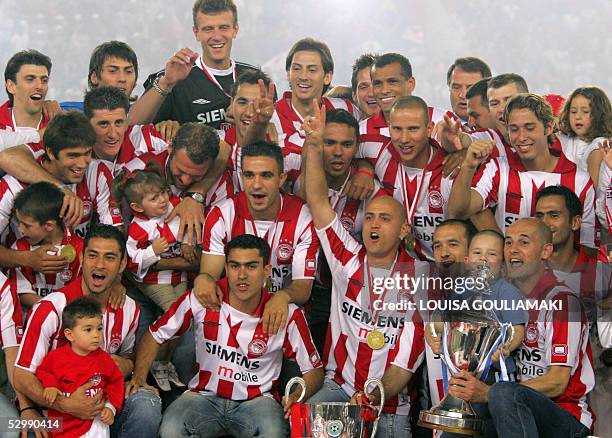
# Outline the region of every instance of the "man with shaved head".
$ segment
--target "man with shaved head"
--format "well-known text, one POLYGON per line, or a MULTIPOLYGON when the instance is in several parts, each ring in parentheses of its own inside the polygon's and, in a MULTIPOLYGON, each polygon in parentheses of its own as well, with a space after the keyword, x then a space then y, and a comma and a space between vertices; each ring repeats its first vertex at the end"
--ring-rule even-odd
POLYGON ((394 285, 382 286, 383 282, 403 274, 418 276, 428 275, 427 263, 416 262, 404 251, 401 242, 409 231, 405 210, 399 201, 388 196, 376 197, 366 208, 362 233, 363 244, 358 243, 345 228, 330 204, 322 159, 325 115, 316 109, 314 118, 310 120, 304 147, 306 152, 305 179, 306 196, 322 248, 333 275, 330 318, 324 361, 326 376, 322 389, 310 398, 310 402, 348 402, 352 398, 359 399, 367 378, 381 379, 386 368, 393 362, 401 374, 391 383, 406 382, 392 392, 397 395, 386 400, 376 436, 408 436, 410 431, 409 410, 415 392, 410 390, 412 385, 411 378, 423 359, 423 325, 418 316, 404 309, 393 309, 387 306, 406 299, 406 295, 394 285))
POLYGON ((593 366, 588 335, 588 323, 578 298, 565 284, 559 283, 547 265, 553 251, 553 234, 544 223, 534 218, 524 218, 515 222, 507 228, 504 253, 508 278, 523 292, 527 303, 538 305, 529 312, 529 319, 523 344, 519 347, 517 360, 520 382, 498 382, 491 386, 486 385, 466 371, 461 371, 449 380, 449 393, 466 401, 487 403, 498 437, 539 436, 588 436, 593 423, 593 415, 587 403, 586 395, 594 386, 593 366))

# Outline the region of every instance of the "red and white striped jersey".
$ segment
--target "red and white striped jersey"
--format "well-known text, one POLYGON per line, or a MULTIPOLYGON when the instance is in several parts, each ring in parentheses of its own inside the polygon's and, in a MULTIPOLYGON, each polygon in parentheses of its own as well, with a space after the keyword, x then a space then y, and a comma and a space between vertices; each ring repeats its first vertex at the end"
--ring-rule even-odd
MULTIPOLYGON (((293 107, 291 103, 292 95, 292 91, 286 91, 280 99, 275 104, 275 110, 270 121, 275 127, 280 143, 286 138, 291 137, 293 143, 302 146, 305 134, 301 129, 303 119, 293 107)), ((357 106, 352 103, 350 99, 344 98, 322 97, 321 104, 329 111, 336 109, 344 109, 353 115, 357 121, 360 119, 360 112, 357 106)))
MULTIPOLYGON (((75 227, 74 232, 78 237, 84 237, 88 230, 95 213, 100 223, 117 226, 122 224, 122 219, 120 211, 111 200, 110 191, 110 185, 112 181, 112 176, 109 169, 98 160, 92 159, 81 182, 77 184, 65 185, 71 190, 82 200, 83 208, 83 216, 80 223, 75 227)), ((0 227, 4 244, 10 245, 17 239, 22 237, 18 230, 18 224, 14 212, 14 200, 18 193, 28 185, 9 175, 5 175, 0 181, 0 227), (10 223, 10 230, 7 229, 10 223)))
POLYGON ((93 154, 94 158, 98 159, 105 164, 111 171, 114 176, 126 164, 135 158, 148 153, 156 154, 167 151, 168 145, 151 123, 145 125, 133 125, 129 126, 123 138, 122 144, 117 155, 113 161, 100 159, 93 154))
MULTIPOLYGON (((17 126, 12 113, 12 109, 9 105, 8 99, 0 108, 0 130, 7 130, 15 132, 19 131, 23 128, 17 126)), ((26 144, 36 159, 39 159, 45 152, 42 142, 42 137, 39 143, 32 143, 26 144)), ((42 112, 40 121, 36 129, 46 128, 48 122, 48 118, 42 112)), ((29 130, 30 128, 25 128, 29 130)))
POLYGON ((180 201, 177 197, 171 197, 167 214, 161 217, 149 218, 141 214, 135 214, 128 230, 128 237, 126 243, 128 255, 128 269, 134 274, 136 281, 148 284, 169 284, 176 285, 187 280, 187 275, 185 271, 173 270, 156 271, 149 268, 163 258, 172 258, 181 256, 180 243, 177 239, 181 217, 175 216, 169 223, 164 222, 166 218, 180 201), (152 242, 159 237, 164 237, 169 245, 169 250, 158 255, 153 252, 152 242))
POLYGON ((224 298, 219 311, 208 309, 202 306, 191 289, 182 295, 150 328, 150 332, 157 343, 162 343, 183 335, 193 324, 194 330, 198 371, 189 383, 189 389, 207 395, 214 395, 237 401, 249 400, 261 396, 273 396, 278 400, 277 386, 282 364, 282 356, 296 360, 303 374, 321 366, 321 361, 313 342, 302 310, 293 304, 289 305, 288 323, 274 335, 269 335, 263 331, 262 315, 265 305, 272 295, 262 289, 262 298, 258 307, 253 315, 243 313, 229 305, 228 284, 225 278, 217 283, 224 292, 224 298))
POLYGON ((288 286, 293 280, 302 279, 314 279, 316 271, 316 261, 319 245, 315 232, 310 211, 305 202, 293 195, 281 193, 281 206, 275 222, 254 221, 249 210, 245 192, 241 192, 233 197, 224 201, 212 209, 205 220, 202 242, 202 253, 207 254, 225 256, 225 245, 233 238, 243 234, 251 234, 264 238, 271 247, 271 256, 270 263, 272 267, 271 277, 272 283, 272 291, 276 291, 288 286), (267 232, 263 232, 259 229, 267 226, 267 232))
POLYGON ((472 182, 472 188, 483 198, 483 209, 496 204, 495 218, 500 229, 504 230, 517 219, 535 216, 535 199, 537 191, 545 187, 553 185, 562 185, 575 192, 578 196, 583 206, 582 223, 580 234, 580 244, 589 247, 595 247, 595 191, 589 175, 579 169, 561 153, 557 164, 553 172, 533 171, 527 171, 517 155, 490 159, 481 165, 472 182))
MULTIPOLYGON (((74 300, 83 296, 81 277, 77 277, 75 280, 62 289, 47 296, 36 303, 30 312, 22 342, 20 346, 15 366, 34 373, 47 352, 64 345, 67 341, 61 332, 62 321, 61 316, 66 305, 74 300)), ((103 324, 104 338, 100 348, 110 354, 125 355, 133 352, 140 312, 138 304, 131 297, 126 297, 125 305, 115 310, 107 303, 103 316, 103 324)))
POLYGON ((540 302, 557 303, 558 310, 547 308, 529 310, 529 321, 525 331, 525 337, 518 351, 517 366, 521 382, 545 375, 551 366, 560 366, 571 367, 571 375, 565 391, 553 400, 558 406, 566 410, 587 427, 591 427, 594 417, 588 406, 586 396, 594 387, 594 371, 588 331, 589 327, 586 317, 578 299, 568 287, 558 282, 552 272, 546 272, 528 296, 527 301, 537 300, 540 302))
MULTIPOLYGON (((61 272, 52 274, 45 274, 41 272, 37 272, 29 267, 23 267, 13 268, 9 270, 9 275, 11 287, 18 295, 29 293, 43 297, 62 288, 72 280, 80 275, 81 269, 83 242, 82 238, 73 234, 68 230, 64 228, 64 236, 61 243, 57 245, 55 254, 59 255, 62 248, 66 245, 71 245, 75 248, 76 255, 75 259, 69 264, 61 272)), ((20 251, 34 251, 41 245, 31 245, 28 239, 24 237, 18 240, 12 245, 12 249, 20 251)))
POLYGON ((514 148, 506 141, 503 135, 499 130, 485 129, 475 129, 466 133, 474 140, 487 140, 492 142, 494 146, 490 157, 494 158, 501 157, 505 157, 509 154, 514 154, 515 152, 514 148))
POLYGON ((368 159, 374 167, 375 174, 382 184, 383 189, 405 206, 415 240, 415 254, 419 259, 433 261, 433 234, 437 225, 447 218, 447 204, 452 186, 452 180, 443 176, 443 161, 446 154, 434 139, 430 139, 430 157, 428 163, 424 169, 411 168, 401 164, 401 158, 390 141, 384 144, 378 143, 363 143, 364 158, 368 159), (416 197, 417 205, 412 215, 408 213, 413 204, 416 197))
MULTIPOLYGON (((166 151, 158 153, 148 153, 135 157, 123 166, 130 171, 143 170, 150 161, 154 161, 160 166, 169 185, 173 195, 180 197, 184 191, 177 187, 172 183, 168 168, 170 159, 170 154, 166 151)), ((213 185, 206 194, 204 204, 206 212, 215 205, 233 195, 234 191, 231 172, 226 170, 216 184, 213 185)))
POLYGON ((0 272, 0 347, 5 348, 19 346, 23 333, 22 308, 16 293, 10 286, 9 280, 0 272))
MULTIPOLYGON (((323 229, 317 231, 326 258, 333 273, 330 315, 324 353, 324 361, 327 377, 340 385, 347 394, 352 395, 358 390, 363 390, 363 386, 368 377, 381 379, 386 369, 395 359, 398 352, 396 345, 403 329, 412 333, 405 333, 406 341, 402 347, 402 355, 415 360, 399 360, 404 367, 413 367, 413 371, 421 364, 423 351, 423 324, 417 312, 405 310, 389 311, 377 311, 377 306, 371 298, 367 269, 366 249, 353 238, 336 217, 332 222, 323 229), (368 335, 375 330, 384 335, 385 343, 380 349, 372 349, 367 342, 368 335)), ((416 261, 405 252, 400 249, 397 259, 392 275, 404 274, 413 277, 424 276, 429 273, 429 263, 416 261)), ((387 399, 383 412, 407 415, 410 409, 410 396, 404 391, 395 397, 387 399)), ((378 296, 382 303, 397 302, 411 299, 411 291, 390 291, 391 297, 387 294, 378 296)))

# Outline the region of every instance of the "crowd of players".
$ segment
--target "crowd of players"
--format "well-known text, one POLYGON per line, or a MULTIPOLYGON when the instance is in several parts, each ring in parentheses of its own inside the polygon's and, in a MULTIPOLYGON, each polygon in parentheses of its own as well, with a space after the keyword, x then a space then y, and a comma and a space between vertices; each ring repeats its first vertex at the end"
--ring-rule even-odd
MULTIPOLYGON (((451 111, 430 107, 418 95, 410 61, 400 54, 363 55, 355 62, 350 86, 332 86, 334 62, 325 43, 305 37, 290 48, 285 65, 291 89, 279 95, 264 71, 231 59, 231 45, 238 32, 237 8, 231 0, 197 0, 193 9, 193 31, 203 53, 184 48, 171 55, 163 70, 147 78, 144 95, 130 103, 139 73, 136 55, 126 43, 111 40, 93 49, 89 69, 89 90, 81 103, 46 101, 52 60, 33 49, 16 53, 4 67, 8 100, 0 109, 0 209, 2 285, 0 331, 9 380, 16 393, 17 407, 0 395, 1 417, 20 418, 40 436, 289 436, 301 436, 297 389, 281 399, 284 383, 293 375, 303 375, 309 402, 366 402, 364 383, 369 378, 382 379, 386 397, 376 436, 420 436, 426 431, 415 426, 415 413, 439 402, 446 392, 472 402, 486 420, 485 436, 581 436, 610 433, 605 396, 601 397, 612 340, 609 305, 612 211, 612 110, 606 93, 594 86, 576 88, 568 97, 530 93, 525 79, 513 72, 492 76, 490 66, 476 57, 457 58, 447 70, 451 111), (383 312, 374 305, 376 297, 390 304, 417 294, 391 288, 379 296, 373 292, 376 280, 403 275, 459 279, 484 262, 493 269, 492 290, 497 299, 560 299, 563 309, 499 314, 500 320, 515 324, 515 338, 495 354, 495 363, 485 382, 464 371, 445 378, 438 327, 428 312, 383 312), (62 426, 35 427, 46 414, 63 419, 62 426), (125 378, 124 398, 116 397, 117 368, 125 378), (187 386, 188 390, 173 401, 168 392, 187 386)), ((432 298, 443 290, 420 291, 432 298)), ((375 391, 368 401, 381 400, 375 391)))

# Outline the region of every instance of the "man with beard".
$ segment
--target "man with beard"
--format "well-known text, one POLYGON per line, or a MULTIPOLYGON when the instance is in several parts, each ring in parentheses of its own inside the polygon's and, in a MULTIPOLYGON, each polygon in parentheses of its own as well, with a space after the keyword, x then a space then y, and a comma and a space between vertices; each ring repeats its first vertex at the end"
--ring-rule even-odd
MULTIPOLYGON (((125 377, 130 376, 134 368, 133 351, 140 310, 136 303, 128 297, 122 307, 115 309, 110 306, 109 299, 110 291, 119 280, 127 262, 126 257, 125 239, 120 231, 111 226, 98 224, 92 227, 84 241, 83 252, 83 274, 66 287, 47 296, 36 305, 31 313, 15 365, 16 390, 26 397, 20 397, 21 420, 41 418, 39 410, 49 406, 43 395, 43 386, 34 374, 47 352, 66 343, 61 334, 61 313, 66 304, 79 297, 89 296, 99 302, 104 312, 103 320, 104 340, 103 350, 109 353, 125 377)), ((156 436, 161 419, 161 400, 150 391, 144 389, 126 399, 122 412, 117 416, 111 429, 114 437, 156 436)), ((93 419, 104 407, 102 392, 92 397, 86 394, 89 385, 85 385, 69 396, 59 395, 52 408, 82 419, 93 419)))

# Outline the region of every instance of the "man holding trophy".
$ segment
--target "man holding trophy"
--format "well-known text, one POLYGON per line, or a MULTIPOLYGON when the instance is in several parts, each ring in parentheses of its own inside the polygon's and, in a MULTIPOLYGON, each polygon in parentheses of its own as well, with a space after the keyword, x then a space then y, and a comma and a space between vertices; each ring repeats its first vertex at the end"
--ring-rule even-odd
MULTIPOLYGON (((429 274, 428 263, 416 262, 402 249, 401 242, 409 230, 403 206, 398 201, 386 196, 376 197, 365 209, 362 246, 345 229, 330 205, 322 160, 322 137, 326 114, 315 105, 315 116, 307 118, 304 125, 306 136, 303 152, 306 156, 305 185, 307 199, 321 245, 333 275, 331 314, 325 348, 324 362, 326 373, 323 388, 310 399, 308 403, 348 403, 358 391, 366 391, 372 388, 364 388, 366 380, 372 378, 380 379, 396 355, 398 339, 403 330, 402 348, 408 350, 409 361, 402 366, 407 382, 423 360, 423 325, 417 312, 385 310, 385 304, 394 304, 402 297, 409 301, 412 291, 399 291, 394 288, 376 288, 383 282, 404 273, 414 276, 429 274)), ((383 408, 376 436, 410 436, 409 410, 414 391, 410 395, 406 389, 400 394, 388 399, 383 408)))
POLYGON ((594 386, 593 367, 588 336, 588 323, 578 298, 567 286, 559 283, 546 265, 553 251, 551 232, 545 225, 533 218, 525 218, 517 221, 508 227, 505 241, 504 252, 508 277, 520 290, 528 302, 538 300, 541 306, 529 312, 529 318, 524 341, 519 350, 517 364, 520 383, 508 382, 499 382, 489 386, 464 370, 457 373, 449 381, 449 394, 462 400, 487 404, 497 433, 500 438, 509 437, 530 437, 585 436, 589 434, 594 418, 587 404, 586 395, 594 386), (541 305, 544 301, 560 303, 558 307, 541 305))

